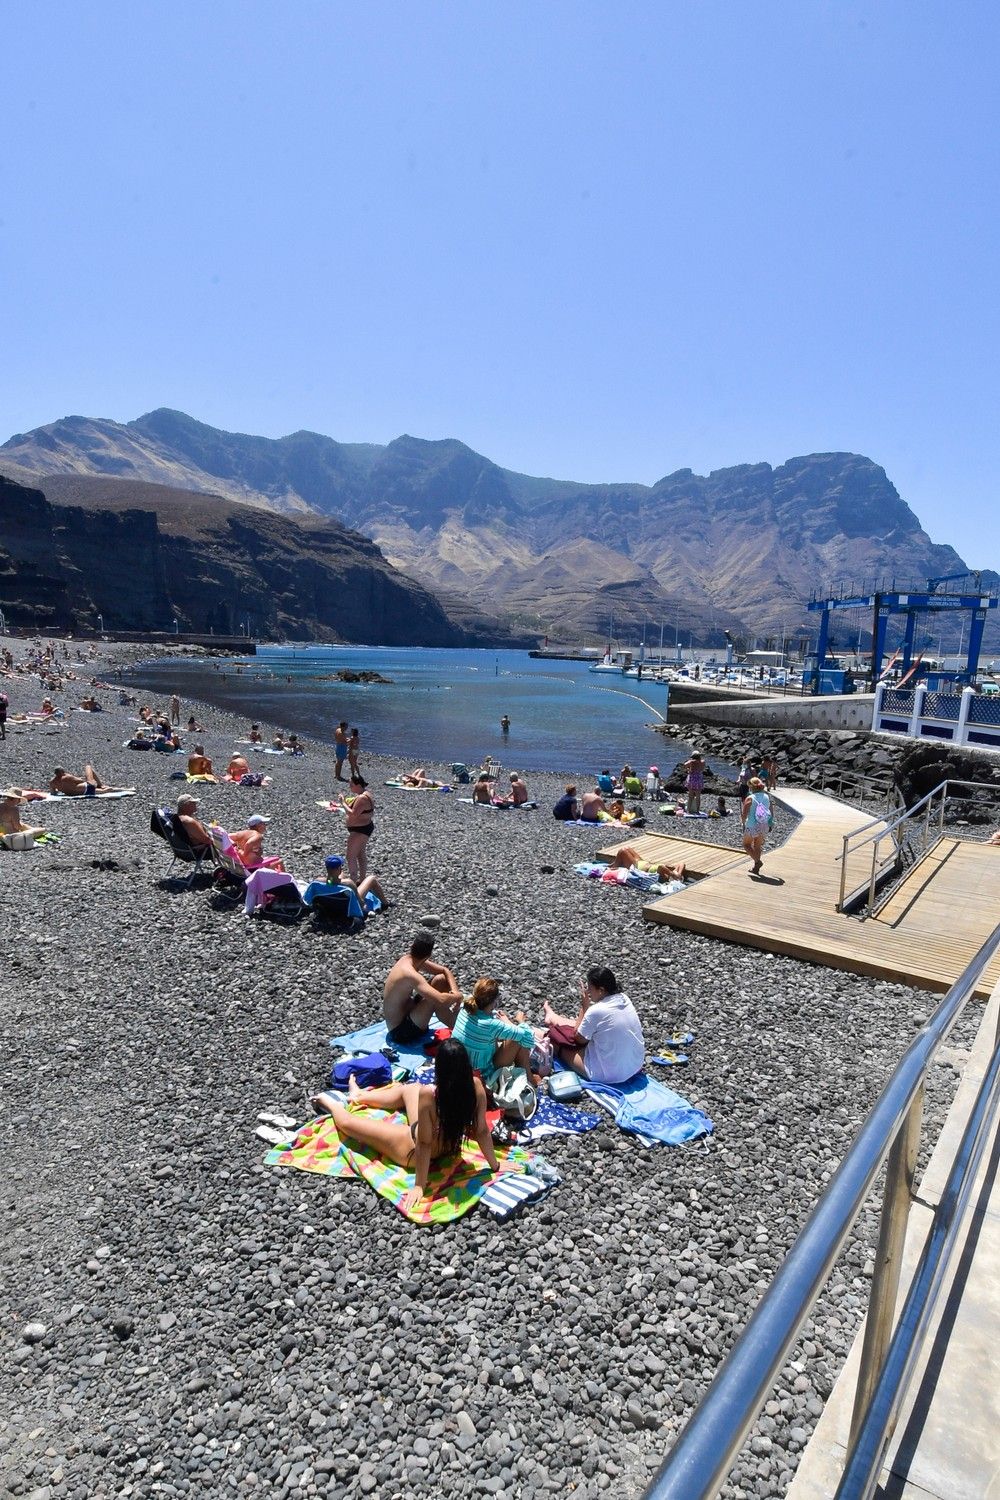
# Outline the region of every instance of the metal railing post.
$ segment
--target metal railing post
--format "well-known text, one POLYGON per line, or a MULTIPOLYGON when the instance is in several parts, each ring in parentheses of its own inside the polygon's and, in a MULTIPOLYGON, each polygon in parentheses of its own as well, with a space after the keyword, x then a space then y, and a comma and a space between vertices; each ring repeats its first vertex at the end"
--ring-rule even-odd
POLYGON ((872 866, 869 887, 868 901, 869 909, 874 905, 875 896, 878 856, 878 843, 877 841, 872 844, 872 866))
POLYGON ((863 1422, 891 1340, 922 1121, 924 1089, 921 1085, 895 1137, 888 1156, 877 1249, 851 1424, 849 1447, 853 1444, 863 1422))
POLYGON ((838 907, 838 911, 843 911, 846 894, 846 883, 849 835, 844 835, 842 840, 843 848, 841 861, 842 865, 840 887, 840 893, 838 907))
POLYGON ((943 837, 943 833, 945 814, 945 807, 949 783, 947 779, 942 785, 941 792, 941 802, 939 814, 939 826, 938 824, 939 837, 943 837))
POLYGON ((923 835, 923 852, 926 853, 928 847, 929 835, 929 829, 931 809, 933 799, 928 801, 925 812, 923 835))

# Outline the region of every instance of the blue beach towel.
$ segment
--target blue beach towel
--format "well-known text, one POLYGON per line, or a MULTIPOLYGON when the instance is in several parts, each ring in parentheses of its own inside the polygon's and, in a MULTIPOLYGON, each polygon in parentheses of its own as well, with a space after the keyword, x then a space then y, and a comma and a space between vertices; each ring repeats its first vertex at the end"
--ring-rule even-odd
POLYGON ((615 1123, 622 1129, 640 1136, 648 1144, 680 1145, 712 1133, 715 1125, 710 1117, 694 1107, 682 1096, 641 1071, 624 1085, 614 1086, 589 1080, 584 1083, 585 1092, 614 1114, 615 1123))
MULTIPOLYGON (((387 1027, 383 1019, 367 1026, 331 1039, 330 1046, 343 1048, 347 1052, 380 1052, 387 1042, 387 1027)), ((433 1039, 433 1031, 428 1031, 422 1038, 410 1043, 388 1043, 396 1051, 400 1062, 413 1074, 428 1066, 428 1058, 423 1047, 433 1039)))

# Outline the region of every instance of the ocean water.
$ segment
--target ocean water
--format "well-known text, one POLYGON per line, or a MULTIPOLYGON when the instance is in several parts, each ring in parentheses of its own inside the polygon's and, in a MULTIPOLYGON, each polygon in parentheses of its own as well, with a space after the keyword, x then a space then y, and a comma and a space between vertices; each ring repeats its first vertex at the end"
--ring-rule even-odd
POLYGON ((436 767, 460 760, 474 767, 489 753, 511 768, 592 774, 607 766, 617 771, 626 761, 644 771, 652 762, 664 772, 686 756, 688 748, 654 733, 666 709, 665 687, 590 673, 586 663, 540 660, 520 651, 321 646, 317 647, 261 647, 254 658, 192 662, 189 658, 165 659, 134 668, 128 678, 162 696, 175 691, 183 698, 199 698, 251 719, 266 720, 313 739, 329 742, 340 718, 359 727, 363 751, 393 755, 436 767), (356 685, 327 680, 341 668, 376 670, 392 681, 390 685, 356 685), (505 713, 512 723, 504 736, 499 722, 505 713))

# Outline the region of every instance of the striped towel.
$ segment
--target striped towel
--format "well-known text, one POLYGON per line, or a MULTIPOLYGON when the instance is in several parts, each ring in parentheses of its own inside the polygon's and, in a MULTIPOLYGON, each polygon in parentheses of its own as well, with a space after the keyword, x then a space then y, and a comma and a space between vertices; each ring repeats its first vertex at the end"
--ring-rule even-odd
POLYGON ((527 1173, 505 1173, 488 1183, 481 1197, 482 1206, 496 1219, 506 1219, 526 1203, 538 1199, 548 1191, 548 1185, 527 1173))

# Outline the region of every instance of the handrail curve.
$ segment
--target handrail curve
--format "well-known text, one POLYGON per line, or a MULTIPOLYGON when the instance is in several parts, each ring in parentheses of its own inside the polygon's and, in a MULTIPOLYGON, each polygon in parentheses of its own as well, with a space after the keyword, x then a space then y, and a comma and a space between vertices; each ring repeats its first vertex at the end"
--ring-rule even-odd
MULTIPOLYGON (((752 1427, 859 1214, 873 1182, 901 1132, 912 1126, 911 1110, 919 1110, 926 1072, 974 993, 984 969, 1000 949, 1000 925, 978 951, 908 1047, 745 1328, 645 1493, 645 1500, 713 1500, 752 1427)), ((889 1299, 888 1316, 891 1320, 896 1288, 893 1278, 875 1276, 868 1320, 883 1321, 886 1310, 874 1304, 881 1285, 889 1299)), ((886 1183, 883 1216, 894 1214, 899 1187, 890 1174, 886 1183)), ((880 1360, 881 1371, 874 1393, 880 1394, 889 1362, 880 1360)), ((901 1241, 889 1245, 889 1254, 898 1262, 902 1249, 901 1241)), ((954 1213, 950 1220, 950 1234, 955 1234, 961 1214, 954 1213)), ((999 1087, 990 1096, 990 1107, 995 1110, 999 1087)), ((1000 1050, 993 1059, 1000 1077, 1000 1050)))

